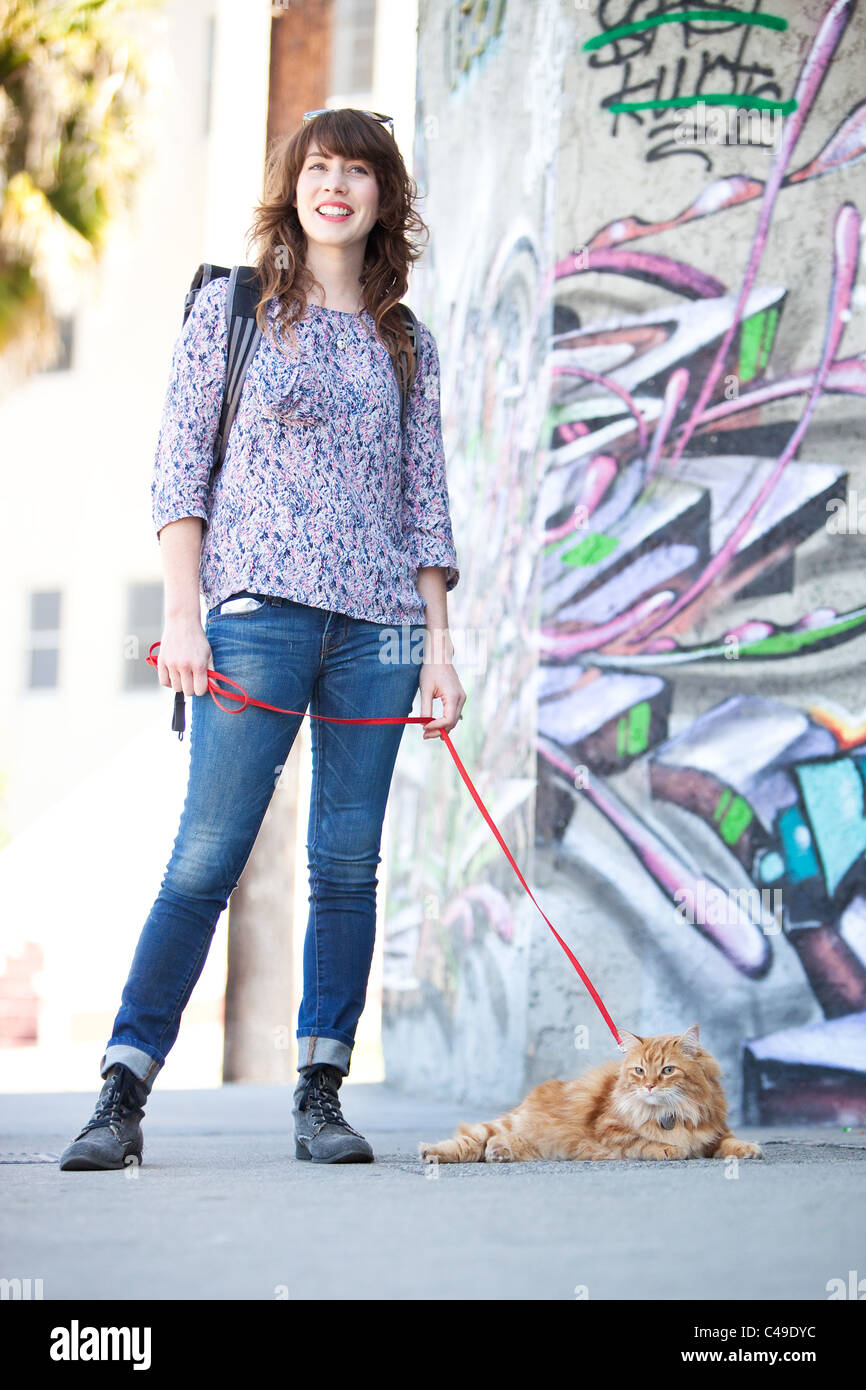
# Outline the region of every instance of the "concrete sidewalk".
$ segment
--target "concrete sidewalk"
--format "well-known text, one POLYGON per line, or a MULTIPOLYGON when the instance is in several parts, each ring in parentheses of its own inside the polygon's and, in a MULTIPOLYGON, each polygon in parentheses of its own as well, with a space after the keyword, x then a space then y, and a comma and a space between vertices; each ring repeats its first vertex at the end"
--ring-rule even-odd
POLYGON ((4 1185, 0 1278, 42 1279, 44 1299, 490 1299, 827 1299, 827 1280, 866 1273, 866 1134, 833 1130, 737 1130, 765 1146, 765 1161, 740 1162, 736 1177, 722 1161, 421 1166, 416 1143, 446 1137, 461 1119, 491 1118, 466 1107, 406 1097, 386 1086, 346 1082, 342 1092, 345 1115, 372 1143, 378 1159, 373 1165, 320 1166, 294 1160, 288 1089, 244 1085, 194 1093, 154 1089, 146 1110, 144 1165, 128 1172, 62 1173, 52 1160, 91 1115, 96 1094, 0 1095, 0 1179, 4 1185))

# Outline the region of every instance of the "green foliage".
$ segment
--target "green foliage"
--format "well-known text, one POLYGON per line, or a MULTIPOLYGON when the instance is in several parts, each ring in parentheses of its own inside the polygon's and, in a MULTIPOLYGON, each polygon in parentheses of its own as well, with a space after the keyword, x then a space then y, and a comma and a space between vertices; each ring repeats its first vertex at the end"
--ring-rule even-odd
POLYGON ((12 262, 0 265, 0 354, 5 349, 11 337, 11 326, 23 317, 35 311, 41 301, 41 294, 28 265, 20 262, 12 262))
POLYGON ((127 204, 138 173, 139 159, 132 125, 147 86, 142 62, 131 40, 135 14, 161 6, 163 0, 0 0, 0 355, 20 340, 37 335, 45 323, 50 302, 50 269, 64 249, 72 266, 101 255, 112 218, 127 204))

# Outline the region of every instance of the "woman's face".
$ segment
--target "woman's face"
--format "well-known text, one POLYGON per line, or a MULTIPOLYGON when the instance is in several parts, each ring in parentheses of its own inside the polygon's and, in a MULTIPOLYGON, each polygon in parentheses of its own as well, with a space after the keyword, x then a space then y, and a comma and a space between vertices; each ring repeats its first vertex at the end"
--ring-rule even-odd
POLYGON ((310 240, 330 246, 349 246, 359 241, 363 244, 378 217, 379 194, 377 180, 372 165, 364 160, 345 159, 341 156, 323 154, 314 141, 303 164, 296 187, 297 211, 302 228, 310 240), (339 213, 338 208, 351 210, 339 213))

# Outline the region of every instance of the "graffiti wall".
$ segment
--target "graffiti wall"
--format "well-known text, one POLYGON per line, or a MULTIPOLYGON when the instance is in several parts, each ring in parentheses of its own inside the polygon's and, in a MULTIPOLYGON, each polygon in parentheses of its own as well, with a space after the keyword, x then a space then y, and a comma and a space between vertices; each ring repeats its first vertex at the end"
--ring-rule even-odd
MULTIPOLYGON (((733 1109, 750 1122, 862 1123, 866 1114, 866 585, 864 429, 866 292, 861 253, 866 192, 866 18, 847 0, 686 8, 669 0, 471 6, 432 1, 422 8, 417 147, 432 240, 416 303, 440 342, 446 448, 462 580, 450 603, 458 666, 468 695, 458 750, 548 918, 584 965, 616 1022, 640 1034, 681 1030, 695 1020, 724 1067, 733 1109)), ((386 945, 386 1062, 392 1079, 493 1103, 612 1055, 612 1034, 456 776, 446 750, 432 761, 402 754, 386 945)))

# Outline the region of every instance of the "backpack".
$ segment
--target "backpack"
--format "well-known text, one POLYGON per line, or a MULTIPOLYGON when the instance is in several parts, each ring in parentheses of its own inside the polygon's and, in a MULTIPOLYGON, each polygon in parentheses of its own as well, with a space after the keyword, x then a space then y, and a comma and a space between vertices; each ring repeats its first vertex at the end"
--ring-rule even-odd
MULTIPOLYGON (((255 318, 255 307, 261 295, 256 269, 246 266, 226 267, 204 263, 196 271, 185 299, 183 318, 185 324, 198 293, 209 282, 220 277, 228 277, 229 282, 226 301, 228 340, 227 367, 222 410, 214 446, 213 464, 209 477, 209 486, 222 465, 246 374, 262 336, 255 318)), ((407 400, 414 383, 415 371, 409 379, 407 354, 401 350, 394 368, 401 394, 401 431, 404 427, 407 400)), ((418 320, 407 304, 400 303, 397 307, 403 312, 415 356, 416 368, 419 342, 418 320)))

